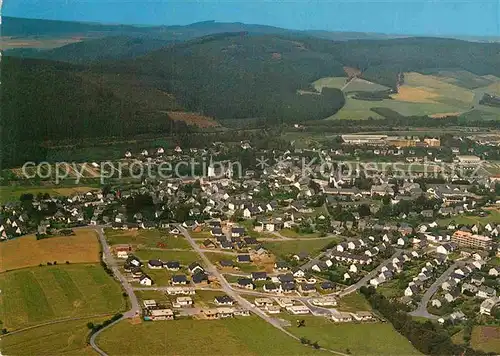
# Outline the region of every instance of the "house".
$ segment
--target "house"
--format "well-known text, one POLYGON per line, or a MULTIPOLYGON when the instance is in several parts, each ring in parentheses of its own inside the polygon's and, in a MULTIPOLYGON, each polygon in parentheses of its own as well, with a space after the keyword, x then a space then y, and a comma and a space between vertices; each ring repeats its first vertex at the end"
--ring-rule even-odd
POLYGON ((281 286, 281 291, 284 293, 289 293, 293 292, 296 288, 295 287, 295 283, 293 282, 282 282, 280 288, 281 286))
POLYGON ((142 285, 147 286, 151 286, 153 283, 152 279, 148 276, 146 275, 142 275, 139 279, 139 283, 142 285))
POLYGON ((240 263, 251 263, 251 260, 250 255, 238 255, 237 258, 237 262, 240 263))
POLYGON ((157 304, 155 300, 145 300, 144 299, 143 304, 146 309, 149 308, 154 308, 158 305, 157 304))
POLYGON ((353 319, 352 315, 350 313, 344 312, 340 312, 336 311, 338 312, 332 312, 332 320, 335 322, 351 322, 353 319))
POLYGON ((142 263, 137 257, 133 256, 129 256, 125 262, 125 266, 137 267, 141 267, 142 265, 142 263))
POLYGON ((162 269, 163 267, 163 263, 162 261, 153 259, 148 261, 148 268, 153 269, 162 269))
POLYGON ((293 300, 289 298, 275 298, 276 301, 280 307, 285 308, 289 307, 294 305, 293 300))
POLYGON ((337 304, 337 302, 335 298, 333 297, 328 296, 320 298, 315 298, 310 300, 311 304, 315 305, 316 306, 336 306, 337 304))
POLYGON ((496 296, 496 290, 490 287, 486 286, 482 286, 478 288, 478 293, 477 291, 476 297, 485 299, 490 298, 492 298, 496 296))
POLYGON ((489 298, 483 301, 480 306, 480 312, 481 314, 490 315, 493 309, 500 304, 500 298, 496 297, 492 297, 494 298, 489 298))
POLYGON ((188 282, 187 277, 184 275, 173 275, 171 279, 171 284, 174 285, 186 285, 188 282))
POLYGON ((276 293, 281 291, 280 287, 274 283, 270 282, 265 284, 264 285, 263 289, 265 292, 276 293))
POLYGON ((193 295, 195 294, 195 290, 193 287, 177 286, 175 287, 168 287, 167 286, 166 291, 168 295, 193 295))
POLYGON ((404 295, 409 297, 417 295, 419 291, 419 289, 414 283, 413 285, 409 285, 406 289, 405 288, 404 295))
POLYGON ((206 309, 205 311, 204 309, 202 313, 205 318, 205 319, 212 320, 219 319, 219 313, 217 309, 206 309))
POLYGON ((254 300, 254 304, 259 307, 265 307, 274 305, 273 301, 269 298, 257 298, 254 300))
POLYGON ((182 297, 177 297, 174 306, 177 307, 184 307, 193 305, 193 301, 191 297, 187 296, 180 296, 182 297))
POLYGON ((298 289, 300 293, 304 294, 308 294, 316 292, 316 289, 314 284, 305 283, 301 283, 298 289))
POLYGON ((287 263, 283 261, 277 261, 274 265, 274 269, 277 271, 287 271, 289 268, 287 263))
POLYGON ((494 267, 490 268, 490 269, 488 273, 489 276, 493 276, 498 277, 500 274, 500 267, 494 267))
POLYGON ((211 229, 211 235, 217 237, 224 236, 221 228, 219 227, 215 227, 211 229))
POLYGON ((448 303, 450 303, 456 300, 460 295, 460 290, 457 288, 453 288, 453 289, 447 292, 444 296, 444 297, 448 303))
POLYGON ((320 288, 325 291, 328 290, 333 290, 335 287, 333 283, 329 281, 326 281, 321 283, 320 288))
POLYGON ((234 261, 228 260, 221 260, 220 259, 219 264, 222 268, 233 268, 235 266, 233 262, 234 261))
POLYGON ((263 281, 267 280, 267 273, 265 272, 252 272, 251 275, 252 280, 255 281, 263 281))
POLYGON ((215 242, 213 242, 213 241, 209 239, 205 239, 202 244, 203 248, 209 249, 217 247, 216 246, 215 242))
POLYGON ((188 267, 189 272, 192 274, 196 273, 197 272, 204 272, 204 268, 197 262, 192 262, 188 267))
POLYGON ((231 306, 234 304, 234 300, 229 296, 227 295, 224 295, 220 296, 216 296, 214 300, 214 303, 217 305, 231 306))
POLYGON ((249 289, 253 290, 255 287, 252 280, 249 278, 239 278, 237 283, 239 288, 249 289))
POLYGON ((122 251, 117 251, 117 258, 122 259, 127 259, 129 257, 127 251, 126 251, 120 250, 122 251))
POLYGON ((208 275, 206 272, 197 272, 193 274, 191 279, 194 284, 208 284, 209 280, 208 275))
POLYGON ((373 319, 373 317, 372 313, 365 311, 357 311, 359 312, 351 313, 351 314, 355 320, 360 321, 368 321, 373 319))
POLYGON ((178 271, 180 268, 180 263, 177 261, 170 261, 163 263, 163 267, 171 271, 178 271))
POLYGON ((174 313, 171 309, 165 308, 161 309, 154 309, 148 310, 145 316, 144 317, 145 320, 150 320, 154 321, 159 320, 174 320, 174 313))
POLYGON ((295 260, 300 261, 301 261, 305 260, 309 258, 309 254, 308 253, 303 251, 304 252, 301 252, 292 256, 295 260))
POLYGON ((292 314, 295 315, 299 315, 308 314, 310 313, 310 309, 307 306, 303 305, 299 305, 295 306, 292 306, 286 307, 286 310, 292 314))
POLYGON ((472 276, 471 279, 471 283, 475 284, 475 285, 479 286, 483 284, 485 280, 486 279, 482 276, 476 275, 478 276, 472 276))
POLYGON ((436 252, 442 254, 447 255, 454 251, 456 249, 456 245, 452 243, 446 243, 442 245, 441 245, 436 248, 436 252))
POLYGON ((438 299, 433 299, 432 301, 431 299, 431 304, 433 307, 440 308, 442 305, 441 301, 438 299))
POLYGON ((293 268, 292 271, 293 276, 297 278, 301 278, 305 277, 305 273, 302 269, 298 268, 293 268))
POLYGON ((241 227, 233 227, 231 230, 231 236, 234 237, 240 237, 244 236, 245 232, 245 229, 241 227))

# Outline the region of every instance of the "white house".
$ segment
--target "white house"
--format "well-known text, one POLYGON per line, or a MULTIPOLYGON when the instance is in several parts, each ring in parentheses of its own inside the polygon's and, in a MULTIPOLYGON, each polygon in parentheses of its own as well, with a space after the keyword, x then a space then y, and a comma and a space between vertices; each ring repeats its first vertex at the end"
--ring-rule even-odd
POLYGON ((146 275, 144 275, 140 277, 139 282, 141 285, 150 286, 151 286, 153 282, 151 278, 146 275))

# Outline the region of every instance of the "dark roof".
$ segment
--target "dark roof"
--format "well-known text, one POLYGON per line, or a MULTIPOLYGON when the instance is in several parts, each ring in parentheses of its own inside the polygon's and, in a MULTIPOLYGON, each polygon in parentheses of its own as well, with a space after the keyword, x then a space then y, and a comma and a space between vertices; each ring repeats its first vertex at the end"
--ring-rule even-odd
POLYGON ((184 275, 175 275, 172 277, 172 281, 176 283, 180 283, 187 282, 187 277, 184 275))
POLYGON ((201 283, 205 281, 208 281, 208 275, 204 272, 198 272, 194 274, 193 273, 192 279, 193 283, 201 283))
POLYGON ((265 272, 252 272, 252 279, 256 280, 257 279, 267 279, 267 273, 265 272))
POLYGON ((227 295, 222 295, 224 296, 216 296, 215 299, 217 302, 222 304, 225 303, 233 303, 234 301, 231 297, 227 295))
POLYGON ((325 290, 328 289, 332 289, 334 288, 334 284, 333 283, 329 281, 326 281, 321 283, 321 288, 325 290))
POLYGON ((234 265, 233 261, 229 260, 220 260, 219 263, 221 266, 226 267, 230 267, 234 266, 234 265))
POLYGON ((172 269, 180 268, 180 263, 177 261, 167 261, 164 265, 168 266, 166 267, 172 269))
POLYGON ((239 233, 240 235, 245 233, 245 229, 241 227, 233 227, 231 230, 232 233, 239 233))
POLYGON ((191 263, 188 267, 188 268, 191 272, 193 270, 197 267, 199 267, 203 269, 201 270, 205 270, 203 268, 198 262, 195 262, 191 263))
POLYGON ((238 255, 237 257, 237 261, 240 262, 251 262, 250 255, 238 255))
POLYGON ((255 244, 257 244, 257 239, 253 237, 245 237, 244 239, 245 243, 250 245, 255 244))
POLYGON ((294 290, 295 290, 295 283, 293 282, 284 282, 286 283, 282 283, 282 289, 285 290, 289 291, 294 290))
POLYGON ((148 263, 149 265, 154 266, 161 266, 161 267, 163 266, 163 262, 159 260, 153 259, 154 260, 149 260, 148 263))
POLYGON ((302 283, 301 285, 301 289, 305 291, 308 291, 315 290, 315 285, 313 284, 306 283, 302 283))
POLYGON ((244 286, 248 285, 253 284, 252 280, 249 278, 239 278, 238 280, 238 284, 244 286))
POLYGON ((288 273, 287 274, 283 274, 279 275, 278 276, 279 281, 283 283, 284 282, 293 282, 294 280, 294 278, 292 274, 288 273))

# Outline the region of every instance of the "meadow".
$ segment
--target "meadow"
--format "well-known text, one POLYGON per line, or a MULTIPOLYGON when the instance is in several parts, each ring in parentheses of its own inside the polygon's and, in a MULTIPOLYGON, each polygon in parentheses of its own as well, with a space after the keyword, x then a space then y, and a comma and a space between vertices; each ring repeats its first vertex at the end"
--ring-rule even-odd
POLYGON ((76 229, 74 235, 70 236, 52 237, 40 240, 36 240, 35 235, 28 235, 0 243, 0 272, 44 264, 56 262, 61 265, 67 261, 71 263, 91 263, 99 262, 99 256, 100 246, 95 231, 91 229, 76 229))
POLYGON ((413 72, 404 73, 404 84, 400 86, 397 94, 391 95, 391 99, 376 101, 358 100, 353 97, 355 92, 373 92, 386 90, 387 88, 378 84, 360 79, 356 79, 346 85, 346 77, 332 77, 322 78, 314 82, 313 86, 318 90, 327 87, 342 89, 346 97, 346 102, 343 108, 328 119, 356 119, 361 120, 370 117, 378 119, 383 117, 379 114, 374 112, 371 108, 387 108, 405 116, 415 116, 427 115, 438 118, 446 115, 450 115, 484 119, 496 119, 500 113, 500 109, 478 104, 484 93, 499 95, 500 91, 500 79, 492 76, 479 76, 469 72, 459 70, 455 71, 429 71, 424 74, 413 72))
POLYGON ((186 266, 195 261, 199 261, 199 257, 197 253, 193 251, 179 251, 157 250, 138 250, 133 254, 143 261, 147 261, 151 259, 158 259, 164 262, 171 261, 178 261, 182 265, 186 266))
POLYGON ((43 194, 48 193, 51 197, 64 196, 69 196, 78 193, 83 193, 97 189, 95 187, 85 186, 70 186, 62 187, 55 185, 46 187, 42 186, 33 187, 29 186, 4 186, 0 187, 0 203, 15 202, 19 201, 19 198, 24 194, 32 194, 35 196, 40 193, 43 194))
POLYGON ((475 326, 472 332, 471 339, 471 346, 475 349, 498 354, 500 353, 500 327, 496 326, 475 326))
POLYGON ((437 222, 439 226, 446 227, 452 222, 459 225, 471 225, 478 224, 484 226, 489 223, 496 224, 500 224, 500 211, 495 209, 486 210, 487 214, 485 217, 470 215, 461 215, 448 218, 438 219, 437 222))
POLYGON ((100 334, 97 339, 98 345, 107 353, 111 355, 122 355, 126 354, 141 355, 157 355, 164 354, 193 356, 200 355, 300 355, 308 354, 312 355, 329 353, 314 350, 302 345, 257 317, 242 317, 233 319, 219 320, 184 320, 149 322, 133 325, 126 321, 121 322, 100 334))
POLYGON ((2 350, 5 354, 12 355, 31 355, 36 356, 46 354, 49 349, 51 354, 60 354, 76 356, 92 355, 96 355, 94 350, 87 344, 87 336, 90 331, 87 326, 88 321, 96 324, 101 323, 108 318, 89 318, 87 319, 69 321, 43 326, 18 333, 4 335, 1 339, 2 350))
POLYGON ((161 244, 162 248, 171 249, 184 249, 188 250, 192 248, 187 240, 181 234, 177 235, 173 235, 166 231, 158 229, 146 230, 116 230, 108 228, 109 229, 105 229, 105 233, 107 240, 110 245, 123 244, 130 244, 140 248, 141 247, 157 247, 161 244))
POLYGON ((7 272, 0 274, 0 311, 3 327, 10 331, 59 319, 84 317, 115 313, 125 309, 125 302, 120 285, 108 275, 104 271, 99 264, 83 264, 69 265, 43 266, 7 272))
POLYGON ((285 240, 278 242, 266 242, 262 245, 278 257, 284 258, 302 252, 306 252, 312 257, 316 256, 322 250, 330 244, 340 240, 337 238, 334 237, 330 238, 321 239, 301 240, 285 240))
POLYGON ((354 355, 416 355, 420 354, 410 343, 406 338, 396 332, 390 324, 386 323, 349 323, 337 324, 324 318, 309 316, 301 316, 305 321, 306 326, 299 328, 295 326, 295 321, 296 317, 286 316, 292 323, 288 330, 297 336, 306 338, 314 342, 318 342, 320 346, 333 350, 354 355))

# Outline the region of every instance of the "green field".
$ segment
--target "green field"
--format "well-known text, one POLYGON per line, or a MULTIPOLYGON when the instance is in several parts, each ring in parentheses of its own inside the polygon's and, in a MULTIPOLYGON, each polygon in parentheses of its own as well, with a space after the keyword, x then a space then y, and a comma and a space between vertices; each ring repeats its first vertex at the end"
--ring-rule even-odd
POLYGON ((472 332, 471 339, 471 346, 475 349, 498 354, 500 353, 500 327, 496 326, 475 326, 472 332))
POLYGON ((169 249, 184 249, 188 250, 192 247, 182 235, 170 235, 167 231, 158 229, 148 230, 120 230, 106 229, 105 231, 107 240, 110 245, 121 244, 128 244, 149 247, 159 247, 159 244, 163 244, 162 248, 169 249))
POLYGON ((322 78, 314 82, 313 85, 317 91, 321 91, 324 87, 342 89, 340 88, 344 88, 343 92, 348 93, 357 92, 361 91, 366 92, 372 92, 388 90, 389 88, 385 86, 362 79, 357 78, 352 80, 346 87, 348 77, 325 77, 327 78, 322 78))
POLYGON ((111 355, 184 355, 188 356, 201 355, 283 355, 326 354, 325 352, 315 351, 302 345, 257 317, 241 317, 232 319, 207 321, 199 320, 188 320, 145 322, 137 325, 133 325, 127 322, 122 322, 98 335, 97 344, 107 353, 111 355))
POLYGON ((17 202, 22 194, 32 194, 35 196, 40 193, 43 194, 48 193, 51 197, 62 196, 67 196, 72 195, 76 193, 80 193, 98 189, 98 188, 86 186, 79 186, 74 184, 69 186, 50 186, 46 187, 42 186, 37 187, 25 186, 4 186, 0 187, 0 203, 17 202))
POLYGON ((315 238, 320 237, 320 233, 316 233, 304 234, 294 231, 296 230, 287 229, 283 229, 278 232, 283 236, 291 238, 315 238))
POLYGON ((232 255, 214 252, 205 252, 206 257, 208 257, 210 261, 216 264, 220 261, 223 260, 231 260, 234 264, 235 266, 239 268, 239 271, 249 273, 261 270, 259 268, 259 267, 252 263, 237 263, 236 260, 236 256, 232 255))
POLYGON ((496 210, 487 210, 488 215, 483 217, 478 216, 474 216, 462 215, 442 219, 438 219, 437 222, 440 226, 444 227, 448 226, 451 222, 455 222, 455 224, 462 225, 470 225, 479 224, 483 227, 489 223, 500 224, 500 211, 496 210))
POLYGON ((333 77, 321 78, 313 83, 316 90, 320 90, 324 87, 342 88, 346 96, 346 103, 343 108, 328 119, 349 119, 354 120, 365 119, 369 117, 376 119, 383 118, 380 114, 373 112, 371 108, 383 108, 390 109, 404 116, 420 115, 461 115, 475 119, 496 119, 500 114, 500 109, 478 104, 484 93, 500 95, 500 80, 492 76, 480 76, 464 71, 456 70, 441 71, 431 70, 425 74, 413 72, 405 73, 404 84, 400 87, 398 95, 391 95, 392 99, 377 101, 360 100, 354 99, 354 92, 371 92, 387 90, 386 87, 357 78, 347 85, 345 77, 333 77))
POLYGON ((0 277, 1 303, 0 308, 3 325, 9 331, 43 323, 51 320, 107 314, 113 314, 126 308, 120 285, 104 272, 100 265, 82 265, 65 265, 37 267, 2 273, 0 277))
POLYGON ((94 350, 87 344, 87 336, 89 333, 87 326, 88 321, 97 324, 103 322, 107 318, 91 318, 82 320, 70 321, 40 327, 14 334, 9 334, 1 338, 2 352, 9 355, 31 355, 35 356, 48 354, 49 349, 51 355, 61 354, 77 356, 78 355, 96 355, 94 350))
POLYGON ((371 311, 371 307, 364 297, 360 293, 355 292, 347 295, 338 300, 338 305, 336 308, 341 311, 351 312, 362 311, 371 311))
POLYGON ((330 244, 339 241, 339 239, 334 237, 332 238, 321 239, 307 240, 285 240, 278 242, 267 242, 263 244, 264 247, 275 255, 282 258, 302 252, 306 252, 312 257, 316 256, 321 250, 330 244))
POLYGON ((164 262, 171 261, 178 261, 182 265, 186 266, 193 262, 198 261, 200 259, 197 253, 193 251, 179 251, 157 250, 139 250, 133 253, 135 256, 144 261, 152 259, 159 259, 164 262))
POLYGON ((287 329, 299 337, 304 337, 314 342, 318 342, 320 346, 333 350, 356 355, 419 355, 420 353, 412 346, 408 340, 394 330, 394 328, 388 323, 368 323, 360 324, 352 323, 336 324, 324 318, 310 316, 300 317, 306 321, 306 327, 297 328, 294 324, 296 317, 289 317, 292 322, 292 326, 287 329))

